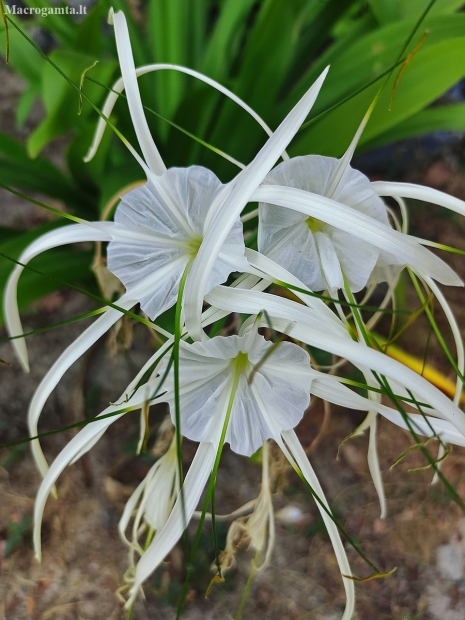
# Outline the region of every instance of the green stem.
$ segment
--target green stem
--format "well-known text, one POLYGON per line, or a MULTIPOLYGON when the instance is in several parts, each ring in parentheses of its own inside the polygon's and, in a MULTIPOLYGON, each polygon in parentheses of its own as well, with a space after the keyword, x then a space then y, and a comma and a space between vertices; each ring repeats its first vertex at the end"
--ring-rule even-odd
POLYGON ((207 510, 210 503, 216 481, 217 472, 218 470, 223 448, 229 422, 240 377, 240 373, 236 372, 232 381, 231 390, 227 407, 225 419, 218 444, 218 448, 210 479, 199 522, 190 558, 183 589, 177 611, 176 620, 180 620, 186 599, 190 580, 193 570, 193 564, 200 542, 201 533, 207 510))

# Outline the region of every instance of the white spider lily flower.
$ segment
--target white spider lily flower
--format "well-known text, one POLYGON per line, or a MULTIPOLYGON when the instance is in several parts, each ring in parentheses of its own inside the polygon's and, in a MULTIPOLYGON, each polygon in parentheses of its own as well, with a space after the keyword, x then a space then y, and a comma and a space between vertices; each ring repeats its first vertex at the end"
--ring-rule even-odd
POLYGON ((253 197, 259 200, 259 226, 258 237, 259 251, 265 253, 298 277, 313 290, 335 290, 344 288, 344 278, 352 291, 357 292, 370 283, 392 278, 392 267, 409 265, 420 275, 431 277, 444 284, 463 285, 459 277, 445 264, 419 246, 417 241, 410 237, 390 234, 386 208, 379 196, 392 196, 415 197, 440 204, 463 214, 465 210, 465 204, 457 199, 415 185, 378 182, 371 185, 367 178, 349 165, 356 147, 378 99, 379 92, 364 117, 344 155, 339 159, 312 155, 290 159, 277 166, 267 177, 267 181, 279 186, 293 188, 287 191, 277 191, 274 198, 268 188, 260 188, 261 195, 253 197), (307 201, 300 190, 306 190, 309 194, 307 201), (335 213, 327 218, 326 211, 335 213), (278 207, 288 207, 284 211, 278 207))
MULTIPOLYGON (((284 342, 275 347, 253 329, 243 336, 217 337, 207 341, 190 344, 180 342, 179 359, 180 386, 182 386, 180 432, 190 439, 201 443, 188 472, 183 487, 183 499, 179 496, 165 526, 156 536, 137 564, 134 584, 127 606, 131 605, 141 585, 157 567, 176 543, 193 514, 223 442, 228 442, 232 450, 242 455, 251 456, 269 437, 277 441, 292 462, 298 461, 301 468, 303 448, 288 448, 280 437, 299 423, 309 402, 311 383, 315 372, 310 367, 308 354, 295 344, 284 342)), ((320 486, 315 490, 323 503, 319 507, 326 522, 341 570, 341 575, 350 575, 350 567, 336 526, 322 505, 329 509, 320 486)), ((352 579, 343 578, 347 601, 344 619, 351 618, 354 604, 354 587, 352 579)), ((166 380, 166 388, 172 393, 174 378, 172 370, 166 380)), ((172 419, 175 422, 174 397, 168 398, 172 419)), ((310 483, 315 488, 314 475, 309 464, 305 471, 312 479, 310 483)), ((254 542, 259 543, 256 530, 254 542)), ((159 372, 164 371, 164 363, 159 372)))
MULTIPOLYGON (((285 209, 272 204, 261 202, 259 206, 258 250, 287 269, 314 291, 327 290, 333 291, 344 287, 344 276, 354 292, 361 290, 366 284, 377 262, 381 250, 364 239, 353 235, 350 229, 337 227, 301 212, 285 209)), ((368 179, 364 175, 350 167, 346 169, 342 178, 332 195, 328 195, 332 178, 338 167, 338 159, 310 155, 292 159, 279 165, 268 174, 266 181, 274 185, 291 187, 329 198, 369 217, 385 226, 389 226, 385 205, 373 190, 368 179)))
MULTIPOLYGON (((308 353, 296 345, 284 341, 272 351, 272 344, 253 330, 244 336, 216 337, 204 342, 180 343, 180 384, 185 393, 181 402, 180 432, 188 439, 199 442, 218 441, 227 421, 225 440, 234 452, 246 456, 254 454, 267 439, 277 437, 282 430, 293 428, 297 425, 309 403, 310 388, 312 377, 308 353), (227 406, 234 383, 235 394, 231 412, 227 415, 227 406)), ((174 373, 170 372, 165 382, 166 389, 173 394, 174 388, 174 373)), ((169 401, 172 423, 176 423, 174 401, 169 401)), ((160 368, 160 375, 165 371, 166 362, 160 368)))
MULTIPOLYGON (((343 287, 344 275, 355 292, 365 286, 375 266, 386 265, 410 266, 418 275, 431 277, 443 284, 460 286, 464 283, 447 264, 422 246, 417 239, 391 229, 380 213, 381 205, 377 195, 361 174, 348 167, 335 191, 340 191, 345 203, 316 192, 284 185, 262 186, 255 191, 251 199, 259 201, 261 212, 265 219, 265 225, 259 224, 259 237, 260 249, 306 283, 311 282, 320 289, 325 288, 332 290, 343 287), (348 191, 344 194, 344 183, 347 179, 348 191)), ((298 158, 307 170, 308 178, 312 178, 310 162, 319 161, 317 168, 326 169, 326 179, 332 167, 337 168, 337 160, 312 156, 298 158)), ((293 160, 278 165, 278 175, 292 169, 293 160)), ((298 183, 292 174, 285 182, 298 183)), ((294 176, 300 178, 301 185, 305 176, 299 173, 294 176)))
POLYGON ((168 518, 180 489, 179 472, 176 453, 176 437, 174 436, 166 453, 158 459, 146 475, 144 479, 135 490, 127 502, 120 520, 118 528, 121 538, 130 548, 130 564, 134 567, 134 551, 141 555, 145 552, 138 542, 141 535, 148 528, 155 533, 162 529, 168 518), (131 541, 127 538, 126 533, 130 520, 134 516, 131 541))
MULTIPOLYGON (((126 240, 110 242, 107 252, 108 258, 107 268, 122 281, 129 295, 135 290, 140 291, 144 282, 157 271, 163 272, 163 277, 156 287, 145 287, 145 292, 136 296, 146 314, 153 320, 164 311, 176 303, 180 281, 188 263, 194 259, 203 239, 205 224, 210 206, 223 193, 226 188, 210 170, 199 166, 194 166, 187 168, 171 168, 158 178, 156 186, 150 182, 124 195, 116 211, 115 222, 134 234, 128 235, 126 240)), ((238 217, 225 240, 213 269, 207 286, 208 290, 225 281, 232 271, 247 271, 248 264, 244 256, 245 249, 241 222, 238 217)))

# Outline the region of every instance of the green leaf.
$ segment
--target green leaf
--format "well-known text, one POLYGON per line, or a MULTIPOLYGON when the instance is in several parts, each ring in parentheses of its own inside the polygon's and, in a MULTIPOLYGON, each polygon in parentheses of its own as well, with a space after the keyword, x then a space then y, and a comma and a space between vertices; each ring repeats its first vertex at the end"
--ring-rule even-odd
POLYGON ((0 244, 13 239, 14 238, 20 235, 23 232, 17 229, 8 227, 0 226, 0 244))
POLYGON ((24 124, 28 117, 35 99, 40 95, 40 88, 38 84, 34 83, 24 91, 21 96, 16 110, 16 122, 18 127, 21 128, 24 124))
POLYGON ((188 13, 187 17, 189 25, 188 29, 189 39, 188 43, 189 47, 188 52, 188 58, 190 66, 200 71, 207 39, 207 27, 210 20, 210 4, 209 0, 189 0, 188 5, 188 13))
MULTIPOLYGON (((328 65, 333 65, 346 51, 352 45, 376 28, 376 21, 369 12, 354 18, 350 16, 341 20, 338 10, 340 5, 334 2, 326 2, 325 9, 303 33, 302 40, 299 44, 287 78, 282 90, 283 104, 278 107, 279 113, 283 117, 289 110, 289 104, 287 100, 290 89, 294 87, 296 83, 302 83, 300 91, 303 95, 307 88, 328 65), (324 51, 314 55, 319 49, 315 45, 318 41, 320 46, 325 43, 328 36, 328 29, 330 29, 335 40, 324 51)), ((351 9, 360 8, 352 2, 351 9)), ((343 8, 348 6, 346 0, 344 0, 343 8)))
POLYGON ((396 75, 393 75, 382 95, 379 102, 372 115, 360 142, 361 145, 419 111, 440 96, 465 76, 465 37, 444 41, 436 45, 420 51, 406 68, 397 85, 393 94, 393 105, 389 111, 392 89, 396 75))
MULTIPOLYGON (((294 27, 294 36, 299 37, 291 69, 286 77, 286 82, 283 87, 283 91, 296 82, 306 71, 313 61, 318 59, 322 46, 327 44, 330 35, 336 24, 342 25, 346 20, 344 16, 354 9, 360 10, 358 0, 325 0, 315 3, 306 3, 302 12, 296 20, 294 27)), ((367 14, 353 21, 353 23, 347 26, 347 31, 344 37, 343 47, 347 47, 348 42, 358 39, 367 31, 371 30, 376 23, 368 12, 367 14)), ((339 41, 330 45, 328 49, 337 55, 339 41)), ((321 71, 330 63, 326 60, 321 71)))
MULTIPOLYGON (((383 24, 410 17, 419 16, 426 8, 429 4, 430 0, 396 0, 368 0, 373 13, 380 24, 383 24)), ((455 11, 463 6, 463 0, 436 0, 430 12, 432 15, 444 13, 450 13, 455 11)))
POLYGON ((99 58, 102 52, 104 39, 103 34, 103 24, 108 12, 107 2, 100 2, 93 7, 80 25, 75 40, 73 47, 76 51, 99 58))
MULTIPOLYGON (((375 17, 380 24, 384 24, 388 22, 395 21, 399 18, 399 11, 396 0, 368 0, 369 5, 375 17)), ((417 13, 420 14, 420 11, 417 13)))
MULTIPOLYGON (((189 22, 187 18, 187 3, 183 0, 157 0, 148 4, 148 25, 150 36, 150 41, 153 51, 155 62, 185 65, 188 59, 188 44, 189 22)), ((156 88, 155 92, 156 110, 171 119, 182 97, 185 80, 183 75, 174 71, 160 71, 155 76, 156 88)), ((166 125, 161 125, 162 131, 166 132, 166 125)))
MULTIPOLYGON (((388 69, 395 60, 418 19, 408 19, 379 29, 354 42, 346 49, 340 49, 338 57, 323 60, 331 60, 331 67, 319 96, 312 110, 312 115, 316 115, 339 101, 345 96, 361 87, 388 69)), ((419 54, 443 41, 464 36, 465 30, 465 14, 455 15, 428 16, 421 27, 423 33, 426 29, 429 33, 424 40, 419 54)), ((321 72, 322 64, 319 60, 302 79, 286 101, 280 112, 282 116, 299 100, 321 72)), ((421 36, 420 31, 412 41, 406 53, 415 48, 421 36)))
POLYGON ((0 133, 0 181, 8 185, 39 192, 73 205, 79 205, 85 198, 84 194, 70 181, 64 176, 62 172, 44 157, 39 157, 32 161, 28 156, 25 147, 13 138, 0 133))
POLYGON ((226 79, 229 74, 230 68, 236 56, 242 38, 241 36, 246 26, 247 18, 251 9, 255 5, 255 0, 225 0, 222 5, 220 14, 215 24, 206 52, 202 70, 205 74, 219 81, 226 79))
POLYGON ((405 139, 438 131, 446 131, 465 132, 465 104, 457 104, 431 108, 419 112, 413 115, 404 121, 391 128, 387 131, 364 143, 361 150, 366 151, 386 144, 405 139))
MULTIPOLYGON (((389 112, 391 94, 397 71, 389 80, 360 141, 361 146, 418 112, 440 96, 465 75, 465 38, 461 37, 444 41, 419 51, 405 70, 396 88, 392 108, 389 112)), ((379 86, 375 84, 368 89, 327 115, 320 121, 311 126, 298 137, 290 150, 294 154, 316 153, 333 156, 340 156, 347 147, 363 116, 374 97, 379 86)))
MULTIPOLYGON (((42 86, 42 95, 46 111, 46 117, 31 135, 28 141, 28 152, 32 158, 37 156, 44 147, 54 138, 82 124, 82 120, 92 109, 90 105, 84 101, 80 118, 78 114, 79 96, 75 89, 60 75, 52 65, 46 63, 43 69, 42 86)), ((93 57, 68 49, 63 50, 56 50, 49 55, 51 59, 75 84, 79 86, 82 73, 96 61, 93 57)), ((91 70, 91 75, 97 80, 104 83, 109 82, 117 65, 115 61, 101 61, 91 70)), ((85 87, 86 95, 96 102, 103 97, 102 88, 86 80, 85 87)))
MULTIPOLYGON (((103 136, 97 152, 90 162, 84 162, 83 158, 86 154, 91 143, 95 130, 95 122, 92 121, 88 123, 80 134, 71 142, 67 155, 67 161, 69 169, 74 179, 78 186, 92 192, 96 198, 95 203, 98 203, 102 183, 105 177, 104 173, 107 160, 113 140, 113 132, 107 128, 103 136)), ((96 212, 93 217, 97 216, 96 212)))
MULTIPOLYGON (((241 63, 232 90, 268 122, 276 98, 291 61, 295 44, 293 30, 299 7, 299 0, 265 0, 256 19, 242 53, 241 63)), ((211 136, 207 136, 208 142, 225 151, 230 155, 246 163, 254 156, 258 148, 264 143, 266 136, 262 128, 234 103, 225 101, 221 113, 217 115, 211 136)), ((208 153, 204 160, 206 166, 211 167, 210 163, 214 158, 208 153)), ((230 165, 221 164, 221 170, 230 171, 230 165)))
MULTIPOLYGON (((9 59, 9 67, 22 76, 26 81, 32 85, 36 85, 40 84, 42 72, 45 60, 31 53, 31 47, 16 29, 9 27, 9 46, 10 50, 9 59)), ((6 47, 5 30, 3 23, 1 21, 0 32, 0 53, 4 56, 6 47)), ((18 23, 11 14, 9 18, 18 23)))

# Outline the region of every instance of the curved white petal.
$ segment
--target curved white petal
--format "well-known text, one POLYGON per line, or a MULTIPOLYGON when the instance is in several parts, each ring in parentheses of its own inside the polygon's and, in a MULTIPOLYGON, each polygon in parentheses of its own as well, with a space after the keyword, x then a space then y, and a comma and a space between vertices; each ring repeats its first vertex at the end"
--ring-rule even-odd
MULTIPOLYGON (((348 338, 342 338, 320 325, 308 311, 299 304, 281 298, 269 299, 266 306, 257 294, 249 291, 245 296, 241 290, 220 288, 220 292, 216 288, 211 294, 215 306, 224 310, 242 312, 250 314, 258 314, 263 307, 267 308, 274 328, 300 341, 349 360, 363 371, 368 368, 412 391, 422 402, 426 402, 432 406, 440 417, 451 422, 465 437, 465 414, 440 391, 417 373, 393 359, 348 338)), ((268 326, 267 322, 263 317, 260 321, 260 326, 268 326)))
MULTIPOLYGON (((135 69, 137 78, 148 73, 161 70, 172 70, 189 75, 211 86, 229 98, 236 103, 252 116, 268 135, 272 136, 272 131, 259 115, 242 100, 229 90, 214 80, 192 69, 179 65, 162 63, 141 66, 135 69)), ((124 91, 124 81, 121 77, 113 86, 105 102, 102 112, 105 117, 109 117, 118 99, 120 93, 124 91)), ((92 144, 84 159, 85 163, 89 161, 94 157, 99 145, 106 127, 106 123, 104 119, 100 118, 97 125, 92 144)), ((287 153, 283 152, 282 159, 289 159, 287 153)))
MULTIPOLYGON (((47 499, 58 478, 63 471, 78 455, 84 451, 86 446, 93 442, 94 437, 101 434, 112 424, 126 413, 123 412, 100 420, 96 419, 87 425, 66 445, 55 459, 46 474, 38 490, 34 508, 34 522, 33 541, 37 559, 41 560, 41 541, 40 536, 43 513, 47 499)), ((142 386, 127 402, 114 404, 105 409, 100 415, 117 412, 123 409, 138 409, 146 399, 146 386, 142 386)), ((153 403, 162 402, 160 398, 152 400, 153 403)))
POLYGON ((193 340, 200 340, 206 337, 201 328, 200 321, 202 303, 211 271, 225 239, 244 207, 250 199, 254 191, 263 180, 286 147, 292 139, 313 105, 325 78, 328 70, 327 68, 284 120, 246 169, 239 174, 222 202, 215 210, 211 209, 211 218, 207 233, 202 243, 186 280, 185 304, 186 327, 193 340))
MULTIPOLYGON (((55 387, 68 368, 82 355, 113 325, 121 318, 121 312, 114 308, 110 308, 88 328, 64 351, 53 365, 39 385, 30 403, 28 415, 28 423, 31 436, 37 435, 37 424, 44 404, 55 387)), ((162 282, 170 281, 171 274, 177 270, 183 259, 178 259, 139 281, 124 295, 115 304, 124 310, 128 310, 144 297, 145 290, 161 291, 157 300, 160 304, 167 301, 163 291, 159 289, 162 282)), ((34 439, 31 443, 34 457, 40 472, 44 475, 48 467, 38 441, 34 439)))
POLYGON ((354 612, 355 604, 355 592, 354 581, 350 579, 352 573, 343 544, 340 537, 339 531, 333 520, 328 514, 324 507, 330 512, 330 508, 318 479, 294 431, 290 430, 282 432, 282 436, 288 447, 298 467, 320 501, 316 501, 317 506, 325 525, 334 550, 341 574, 346 595, 346 604, 342 620, 350 620, 354 612))
MULTIPOLYGON (((49 396, 68 368, 80 357, 121 317, 122 313, 117 310, 110 308, 89 327, 63 352, 50 369, 36 390, 29 406, 28 415, 28 424, 30 436, 35 437, 38 433, 38 421, 44 405, 49 396)), ((46 474, 48 467, 38 439, 32 439, 31 444, 31 449, 38 468, 43 477, 46 474)), ((137 303, 133 298, 120 298, 119 303, 120 307, 127 310, 137 303)))
POLYGON ((314 236, 318 252, 318 256, 321 270, 325 280, 326 286, 324 287, 331 291, 334 291, 343 287, 344 282, 341 267, 338 256, 332 243, 327 235, 321 232, 316 232, 314 236))
MULTIPOLYGON (((457 359, 457 366, 463 377, 465 370, 465 355, 464 346, 461 335, 460 330, 455 317, 447 301, 437 285, 429 278, 425 278, 426 283, 434 294, 438 301, 449 323, 456 347, 457 359)), ((463 385, 461 377, 457 375, 456 384, 456 389, 453 400, 455 404, 459 405, 463 389, 463 385)))
POLYGON ((181 492, 165 525, 156 536, 137 564, 134 585, 131 591, 131 596, 127 602, 126 607, 131 606, 142 584, 159 565, 181 537, 184 530, 191 519, 213 467, 218 446, 208 442, 200 444, 185 479, 183 486, 183 501, 181 501, 181 492))
MULTIPOLYGON (((376 401, 371 401, 359 395, 340 383, 339 379, 319 372, 312 382, 312 394, 333 403, 343 407, 365 411, 372 409, 376 411, 391 422, 406 430, 410 430, 406 420, 399 412, 376 401)), ((433 410, 428 410, 427 420, 422 414, 405 413, 415 432, 426 437, 433 437, 437 434, 443 441, 461 446, 465 446, 465 437, 450 422, 436 418, 437 412, 433 410)), ((364 431, 370 421, 366 419, 363 423, 364 431)))
MULTIPOLYGON (((458 431, 452 424, 444 420, 441 420, 434 417, 428 416, 426 421, 421 414, 407 414, 411 424, 416 433, 428 438, 436 436, 440 437, 443 442, 465 447, 465 438, 463 434, 458 431)), ((401 415, 397 411, 392 410, 388 411, 380 412, 385 417, 398 426, 410 432, 408 425, 401 415)))
POLYGON ((124 543, 131 547, 135 543, 127 538, 126 533, 127 528, 135 510, 147 486, 150 482, 159 466, 160 460, 154 464, 145 477, 136 488, 126 503, 122 515, 118 524, 118 530, 120 537, 124 543))
POLYGON ((334 195, 340 187, 342 183, 344 175, 349 168, 349 165, 360 138, 375 106, 378 99, 379 92, 365 114, 349 146, 343 156, 338 160, 329 180, 326 195, 331 198, 335 196, 334 195))
POLYGON ((444 284, 462 286, 463 282, 457 275, 446 263, 424 248, 415 240, 394 230, 378 221, 333 200, 314 193, 282 186, 262 186, 254 192, 251 200, 273 204, 304 213, 341 230, 347 231, 351 234, 389 253, 393 264, 409 265, 420 274, 427 275, 444 284))
POLYGON ((150 170, 157 175, 161 175, 166 170, 165 166, 151 135, 145 116, 139 91, 130 41, 125 15, 121 10, 113 15, 113 19, 117 49, 123 79, 126 90, 128 104, 134 128, 143 154, 146 162, 150 170))
MULTIPOLYGON (((93 222, 88 224, 74 224, 51 231, 36 239, 23 251, 18 260, 21 265, 17 264, 8 279, 4 294, 4 312, 6 328, 10 336, 20 336, 23 332, 17 305, 17 284, 25 265, 37 255, 49 249, 67 244, 88 241, 110 241, 113 224, 93 222)), ((29 373, 29 367, 26 343, 23 338, 16 338, 11 341, 19 361, 25 371, 29 373)))
MULTIPOLYGON (((243 290, 219 286, 212 290, 206 297, 207 302, 220 309, 251 314, 258 314, 265 309, 271 316, 283 319, 289 318, 290 327, 293 321, 301 321, 312 324, 325 331, 330 331, 344 339, 351 339, 342 323, 337 323, 325 314, 318 312, 313 309, 294 302, 271 294, 253 290, 243 290), (234 310, 229 309, 234 306, 234 310)), ((275 327, 273 320, 270 327, 275 327)))
POLYGON ((409 183, 402 183, 381 181, 371 182, 372 187, 379 196, 386 196, 408 198, 414 199, 439 205, 455 212, 461 215, 465 215, 465 202, 457 198, 440 191, 432 188, 409 183))
MULTIPOLYGON (((275 281, 296 287, 312 292, 306 285, 283 267, 266 256, 247 247, 245 253, 247 259, 250 265, 262 272, 264 277, 269 276, 275 281)), ((302 301, 308 306, 325 315, 328 319, 334 323, 334 328, 346 332, 345 328, 337 317, 323 301, 322 299, 295 290, 291 291, 302 301)))

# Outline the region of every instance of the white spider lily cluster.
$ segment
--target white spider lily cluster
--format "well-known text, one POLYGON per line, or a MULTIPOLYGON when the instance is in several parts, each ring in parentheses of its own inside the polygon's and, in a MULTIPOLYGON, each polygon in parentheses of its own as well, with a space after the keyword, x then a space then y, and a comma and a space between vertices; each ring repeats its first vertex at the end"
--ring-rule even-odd
MULTIPOLYGON (((284 151, 307 116, 324 81, 326 69, 273 134, 251 109, 213 81, 187 69, 160 64, 135 69, 124 14, 116 13, 113 18, 122 75, 103 110, 108 117, 118 93, 124 88, 143 159, 134 152, 147 177, 147 184, 122 196, 113 222, 85 222, 50 232, 30 244, 18 261, 24 265, 39 253, 59 245, 81 241, 108 241, 108 269, 124 283, 127 292, 64 351, 35 392, 28 415, 31 436, 36 436, 41 408, 67 369, 128 310, 138 303, 152 320, 179 302, 183 324, 181 341, 176 344, 174 334, 163 332, 167 340, 125 390, 119 404, 110 405, 102 414, 116 414, 89 424, 64 448, 49 468, 37 439, 32 442, 33 455, 44 478, 38 493, 35 512, 34 543, 40 558, 40 529, 45 502, 62 470, 92 448, 112 422, 128 411, 161 402, 168 403, 177 432, 200 444, 183 482, 178 479, 175 439, 129 500, 121 520, 120 533, 138 559, 128 605, 133 602, 141 586, 174 546, 195 512, 208 479, 215 473, 224 442, 237 454, 249 456, 272 438, 292 465, 310 485, 335 550, 347 598, 343 619, 352 618, 355 602, 354 583, 344 545, 315 472, 293 429, 302 418, 312 395, 345 407, 366 411, 371 432, 369 463, 382 505, 384 501, 375 443, 376 414, 380 414, 399 426, 447 442, 465 446, 465 416, 458 406, 460 387, 453 402, 420 375, 366 345, 361 334, 354 341, 346 323, 313 291, 329 291, 334 298, 341 289, 346 296, 387 279, 406 266, 428 283, 447 313, 456 336, 458 331, 444 298, 434 282, 462 286, 462 282, 446 263, 423 247, 422 241, 392 228, 382 196, 421 198, 465 214, 465 204, 439 192, 411 185, 372 182, 348 165, 356 140, 341 160, 312 155, 289 159, 284 151), (230 96, 252 114, 271 135, 256 157, 226 186, 208 169, 198 167, 166 169, 147 126, 136 78, 148 71, 173 68, 189 72, 230 96), (306 345, 348 360, 363 372, 368 386, 385 389, 386 383, 399 398, 417 399, 430 408, 424 413, 403 413, 382 404, 379 397, 364 398, 345 386, 338 377, 313 370, 306 345), (245 248, 240 214, 249 202, 258 202, 258 252, 245 248), (232 312, 246 315, 238 335, 209 338, 204 328, 232 312), (275 281, 293 287, 299 303, 264 291, 275 281), (258 332, 270 326, 288 340, 271 344, 258 332), (139 543, 142 531, 154 534, 146 549, 139 543), (178 348, 177 372, 170 356, 174 343, 178 348), (131 540, 125 534, 133 517, 131 540)), ((274 525, 270 490, 267 476, 251 515, 233 524, 225 557, 234 553, 233 534, 238 528, 248 536, 251 546, 261 554, 268 538, 267 563, 271 554, 274 525)), ((16 286, 23 267, 18 264, 11 276, 5 294, 5 317, 11 336, 22 334, 16 299, 16 286)), ((24 339, 14 339, 14 347, 25 370, 29 369, 24 339)), ((100 121, 89 158, 95 153, 105 125, 100 121)), ((463 372, 463 350, 457 337, 458 366, 463 372)))

